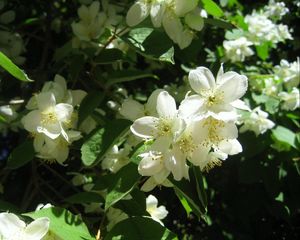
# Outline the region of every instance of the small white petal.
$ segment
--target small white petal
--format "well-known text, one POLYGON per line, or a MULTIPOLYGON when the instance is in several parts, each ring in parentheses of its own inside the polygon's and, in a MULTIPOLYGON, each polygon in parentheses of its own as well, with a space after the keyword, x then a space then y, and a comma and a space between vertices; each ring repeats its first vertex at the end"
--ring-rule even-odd
POLYGON ((228 139, 230 140, 225 140, 221 141, 218 145, 219 150, 229 155, 234 155, 239 153, 243 151, 241 144, 235 139, 228 139))
POLYGON ((195 115, 200 114, 201 107, 203 106, 204 100, 203 98, 198 95, 193 95, 184 99, 180 104, 178 112, 179 116, 183 118, 189 118, 195 115))
POLYGON ((40 110, 46 110, 50 107, 54 107, 56 104, 56 100, 54 94, 50 92, 43 92, 37 95, 36 96, 37 105, 40 110))
POLYGON ((144 19, 148 17, 150 11, 150 7, 147 3, 137 2, 132 5, 127 13, 126 19, 126 23, 131 27, 135 26, 142 22, 144 19))
POLYGON ((137 119, 133 124, 132 124, 130 128, 133 134, 139 137, 149 139, 149 138, 153 138, 157 133, 157 129, 158 119, 154 117, 148 116, 137 119))
POLYGON ((175 100, 168 92, 164 91, 160 93, 159 94, 157 98, 157 106, 156 108, 159 116, 165 118, 173 118, 177 113, 175 100))
POLYGON ((153 91, 149 97, 145 106, 146 114, 152 116, 157 116, 157 112, 156 108, 157 104, 157 98, 159 94, 163 91, 165 90, 161 89, 155 89, 157 90, 153 91))
POLYGON ((48 231, 50 222, 49 218, 45 217, 41 217, 43 218, 39 218, 30 223, 25 229, 25 233, 29 240, 39 240, 45 236, 48 231))
POLYGON ((9 213, 3 212, 5 213, 0 213, 0 237, 3 236, 5 240, 5 238, 10 239, 14 234, 23 229, 26 225, 25 223, 18 218, 15 214, 9 213))
POLYGON ((237 74, 238 73, 232 72, 227 72, 222 75, 220 79, 217 80, 219 84, 217 88, 217 92, 221 92, 223 94, 224 98, 224 102, 229 103, 230 103, 240 98, 246 93, 248 85, 248 81, 246 76, 237 74))
POLYGON ((150 14, 152 22, 154 27, 158 28, 161 27, 162 21, 164 15, 165 9, 165 4, 162 2, 153 2, 151 7, 150 14))
POLYGON ((194 70, 191 70, 189 74, 189 82, 193 90, 198 93, 201 94, 201 91, 204 90, 213 89, 215 86, 215 79, 213 75, 209 69, 204 67, 199 67, 194 70))
POLYGON ((138 168, 138 172, 143 176, 151 176, 155 174, 160 172, 163 167, 162 161, 154 156, 156 155, 149 154, 149 156, 144 157, 140 162, 138 168))
POLYGON ((58 121, 62 122, 66 122, 70 121, 72 114, 73 110, 73 106, 69 104, 62 103, 55 105, 55 111, 58 121))
POLYGON ((144 116, 144 106, 138 102, 134 100, 129 98, 124 101, 119 111, 121 115, 130 120, 133 121, 144 116))
POLYGON ((184 0, 186 1, 180 0, 175 0, 174 7, 176 8, 174 9, 177 16, 181 17, 185 15, 187 13, 191 11, 197 6, 198 2, 198 0, 184 0))
POLYGON ((166 157, 165 164, 166 168, 170 171, 171 171, 176 181, 179 181, 183 178, 189 179, 188 171, 188 167, 186 164, 186 158, 185 154, 182 153, 178 147, 174 147, 173 149, 166 154, 165 159, 166 157))

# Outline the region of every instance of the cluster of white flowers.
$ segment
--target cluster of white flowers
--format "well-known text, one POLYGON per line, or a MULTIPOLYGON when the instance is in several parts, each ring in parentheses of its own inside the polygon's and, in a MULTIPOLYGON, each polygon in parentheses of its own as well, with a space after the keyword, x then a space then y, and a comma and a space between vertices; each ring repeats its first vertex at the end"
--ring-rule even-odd
POLYGON ((197 31, 201 31, 204 25, 204 20, 202 19, 207 17, 206 11, 202 9, 198 6, 198 0, 191 0, 187 1, 177 0, 138 0, 132 5, 127 14, 126 19, 127 24, 131 27, 137 25, 147 18, 150 15, 152 23, 155 28, 158 28, 162 26, 167 34, 174 43, 178 44, 181 49, 185 48, 190 45, 197 31))
POLYGON ((264 13, 265 13, 267 17, 276 19, 280 19, 285 15, 288 13, 289 13, 289 9, 286 7, 284 2, 277 2, 273 0, 269 0, 269 4, 264 7, 264 13))
POLYGON ((81 21, 77 22, 73 22, 71 26, 74 34, 76 36, 73 40, 73 47, 83 47, 87 45, 84 43, 90 43, 94 40, 97 40, 103 33, 106 28, 110 28, 118 24, 121 20, 121 16, 117 15, 116 9, 114 5, 110 5, 107 0, 101 0, 102 11, 100 11, 100 1, 95 1, 90 4, 90 6, 82 5, 78 10, 78 15, 81 21))
POLYGON ((3 240, 51 240, 45 237, 48 231, 50 222, 49 218, 44 217, 36 219, 29 224, 28 225, 17 216, 15 214, 9 213, 3 212, 5 213, 0 213, 0 239, 3 240))
POLYGON ((269 129, 273 128, 275 125, 275 123, 268 119, 269 114, 261 109, 259 105, 258 107, 257 107, 251 111, 250 115, 245 117, 245 116, 240 118, 239 121, 240 124, 243 124, 239 130, 241 131, 239 132, 253 131, 256 135, 257 136, 264 133, 269 129))
POLYGON ((223 42, 224 50, 225 48, 226 57, 228 60, 229 58, 231 62, 242 62, 246 59, 245 58, 254 54, 254 51, 249 47, 253 45, 253 43, 243 36, 234 40, 226 40, 223 42))
POLYGON ((290 90, 295 87, 298 87, 300 83, 300 63, 299 56, 297 60, 291 63, 283 59, 282 61, 281 59, 280 65, 275 66, 274 68, 274 72, 276 76, 284 82, 285 87, 289 90, 290 90))
POLYGON ((160 90, 156 90, 148 100, 147 105, 141 107, 133 102, 125 102, 126 108, 141 113, 134 115, 138 117, 131 126, 131 130, 134 135, 152 143, 148 150, 140 155, 142 159, 139 164, 138 170, 141 175, 151 177, 146 181, 150 181, 149 185, 167 184, 167 178, 171 172, 175 180, 180 180, 183 178, 189 179, 188 169, 190 164, 198 165, 202 171, 208 171, 216 165, 220 165, 222 160, 227 159, 228 155, 233 155, 242 151, 242 147, 237 140, 238 134, 236 123, 238 116, 235 108, 244 108, 244 103, 239 99, 246 93, 248 81, 246 77, 235 72, 231 71, 224 73, 222 65, 215 80, 210 70, 204 67, 200 67, 189 72, 189 83, 195 94, 191 95, 187 94, 177 110, 174 98, 166 91, 160 90))
POLYGON ((285 6, 284 2, 278 2, 274 3, 274 1, 270 0, 269 5, 263 9, 259 11, 253 11, 250 15, 246 15, 244 20, 248 26, 248 30, 244 30, 236 39, 231 39, 223 41, 223 46, 225 50, 225 57, 232 62, 243 62, 245 58, 254 54, 253 50, 249 47, 253 45, 258 46, 263 44, 266 42, 272 43, 274 47, 278 43, 289 39, 293 39, 287 25, 281 24, 277 24, 276 21, 280 20, 289 10, 285 6))
POLYGON ((65 79, 61 75, 56 75, 54 81, 45 83, 40 93, 34 95, 29 101, 26 107, 30 112, 22 118, 22 122, 26 130, 30 132, 34 139, 34 148, 37 153, 37 157, 51 161, 54 160, 61 164, 67 159, 69 152, 69 146, 73 141, 78 139, 81 137, 81 133, 75 130, 77 117, 77 113, 74 107, 79 105, 86 93, 81 90, 68 90, 67 88, 65 79))

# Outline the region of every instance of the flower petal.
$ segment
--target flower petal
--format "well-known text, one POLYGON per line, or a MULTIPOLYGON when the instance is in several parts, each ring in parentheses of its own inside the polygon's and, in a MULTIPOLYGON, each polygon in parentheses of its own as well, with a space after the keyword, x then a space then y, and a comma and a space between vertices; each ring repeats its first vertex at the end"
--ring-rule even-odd
POLYGON ((164 15, 165 9, 165 4, 162 2, 158 2, 154 1, 151 6, 150 14, 152 23, 154 27, 158 28, 161 27, 162 21, 164 15))
POLYGON ((137 120, 134 121, 130 128, 133 134, 139 137, 148 139, 151 138, 155 137, 157 133, 157 127, 158 119, 154 117, 148 116, 137 119, 137 120))
POLYGON ((204 101, 204 99, 198 95, 193 95, 184 99, 180 104, 178 112, 180 117, 186 119, 190 118, 195 115, 200 114, 200 110, 203 105, 204 101))
POLYGON ((0 213, 0 236, 4 237, 4 239, 9 239, 16 233, 22 229, 27 225, 14 214, 10 213, 3 212, 5 213, 0 213))
POLYGON ((162 160, 161 162, 160 156, 155 156, 155 154, 149 153, 147 157, 146 155, 140 162, 138 168, 138 172, 143 176, 152 176, 155 174, 160 172, 163 167, 162 160))
POLYGON ((164 91, 160 93, 159 94, 157 98, 157 106, 156 108, 159 116, 165 118, 173 118, 177 113, 176 107, 176 103, 174 99, 168 92, 164 91))
POLYGON ((48 231, 50 222, 49 218, 45 217, 41 217, 43 218, 39 218, 30 223, 25 229, 25 231, 24 231, 27 237, 27 239, 34 240, 39 240, 45 236, 48 231))
POLYGON ((55 111, 57 118, 59 122, 66 122, 64 123, 70 122, 73 111, 73 106, 69 104, 62 103, 55 105, 55 111))
POLYGON ((224 97, 224 102, 226 103, 230 103, 238 99, 244 95, 246 93, 248 85, 248 81, 246 76, 237 74, 236 72, 226 72, 217 80, 219 85, 218 86, 216 91, 222 93, 224 97))
POLYGON ((234 155, 239 153, 243 151, 241 144, 235 139, 231 139, 229 140, 225 140, 221 141, 218 145, 219 150, 229 155, 234 155))
POLYGON ((181 37, 181 35, 183 31, 183 26, 179 18, 177 17, 173 14, 167 13, 169 14, 165 14, 163 18, 163 26, 165 30, 166 33, 173 42, 178 43, 181 37))
POLYGON ((23 117, 21 121, 23 125, 26 130, 33 133, 37 132, 37 127, 41 125, 41 114, 39 110, 35 110, 28 113, 28 114, 23 117))
POLYGON ((179 181, 183 178, 189 179, 188 171, 188 167, 186 164, 186 156, 181 151, 178 147, 174 147, 173 149, 166 154, 165 158, 165 165, 167 169, 171 171, 173 175, 175 180, 179 181))
POLYGON ((42 92, 37 95, 36 96, 37 105, 38 107, 41 111, 46 110, 50 107, 54 107, 56 104, 56 100, 54 94, 50 92, 42 92))
POLYGON ((156 89, 156 90, 152 92, 152 93, 149 97, 145 106, 146 114, 146 115, 155 116, 156 118, 157 114, 157 108, 156 110, 157 103, 157 99, 159 94, 163 91, 165 91, 162 89, 156 89))
POLYGON ((175 12, 177 16, 181 17, 185 15, 187 13, 191 11, 197 6, 198 2, 198 0, 190 0, 186 1, 180 0, 175 0, 174 7, 175 12))
POLYGON ((132 99, 128 98, 123 103, 119 111, 121 115, 130 120, 133 121, 144 116, 144 106, 138 102, 132 99))
POLYGON ((149 4, 140 2, 137 2, 132 5, 127 13, 126 19, 126 23, 131 27, 135 26, 142 22, 144 19, 148 17, 150 11, 150 7, 149 4))
POLYGON ((193 90, 198 93, 201 94, 201 91, 211 89, 215 87, 215 79, 213 75, 209 69, 204 67, 199 67, 194 70, 191 70, 189 73, 189 82, 193 90))

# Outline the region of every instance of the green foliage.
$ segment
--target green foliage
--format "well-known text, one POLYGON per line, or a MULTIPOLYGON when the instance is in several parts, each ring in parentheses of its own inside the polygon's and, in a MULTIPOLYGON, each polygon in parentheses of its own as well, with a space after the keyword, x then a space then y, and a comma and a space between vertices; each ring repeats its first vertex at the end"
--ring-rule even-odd
POLYGON ((148 240, 158 239, 165 240, 173 240, 178 239, 174 234, 167 229, 162 226, 158 223, 154 221, 150 218, 144 217, 132 217, 122 221, 115 225, 113 229, 105 236, 104 240, 117 239, 122 239, 141 240, 139 239, 148 240))
POLYGON ((71 212, 62 208, 54 207, 45 208, 38 211, 22 214, 35 219, 42 217, 48 217, 50 220, 50 231, 57 235, 59 237, 65 240, 83 240, 81 239, 91 240, 95 239, 89 232, 87 227, 83 221, 80 216, 73 215, 71 212))
POLYGON ((13 76, 18 79, 25 82, 32 82, 32 81, 26 74, 26 73, 17 66, 5 55, 0 51, 0 66, 3 68, 13 76))
POLYGON ((104 127, 99 127, 89 134, 85 140, 81 148, 82 160, 85 166, 91 166, 97 164, 103 157, 111 148, 114 144, 118 142, 121 137, 127 132, 131 122, 127 120, 122 119, 118 119, 107 123, 104 127))
POLYGON ((11 169, 16 169, 20 167, 33 160, 35 156, 35 152, 33 146, 33 141, 31 140, 25 140, 25 141, 13 150, 8 159, 7 167, 11 169))
POLYGON ((204 8, 207 12, 207 13, 212 15, 213 16, 218 18, 223 16, 224 14, 222 10, 214 1, 210 0, 201 0, 202 3, 204 8))
POLYGON ((142 27, 144 28, 136 28, 131 30, 128 34, 122 38, 131 45, 137 52, 146 57, 150 59, 158 60, 168 62, 174 64, 174 50, 172 41, 168 37, 164 32, 161 32, 152 28, 148 28, 142 27))
POLYGON ((105 201, 105 210, 106 210, 122 199, 131 192, 141 177, 138 172, 135 164, 130 163, 117 172, 115 175, 111 176, 112 177, 110 180, 110 184, 107 191, 107 195, 105 201))

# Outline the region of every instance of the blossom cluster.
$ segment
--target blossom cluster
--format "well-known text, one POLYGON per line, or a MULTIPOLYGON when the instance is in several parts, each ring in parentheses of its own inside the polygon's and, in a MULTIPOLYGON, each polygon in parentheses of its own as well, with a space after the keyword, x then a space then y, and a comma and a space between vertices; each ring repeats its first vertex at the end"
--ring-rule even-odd
POLYGON ((183 49, 189 46, 195 36, 195 32, 201 31, 204 25, 204 20, 207 16, 206 10, 201 9, 198 5, 198 0, 183 1, 179 0, 138 0, 132 5, 127 14, 126 19, 127 24, 131 27, 136 26, 144 20, 150 15, 152 23, 155 28, 163 27, 166 33, 173 42, 177 44, 182 49, 183 49))
POLYGON ((81 90, 68 90, 67 88, 65 79, 61 75, 56 75, 54 81, 45 83, 40 93, 34 95, 29 101, 25 107, 30 111, 21 120, 26 130, 31 133, 31 135, 34 139, 34 148, 37 154, 37 157, 51 161, 55 160, 61 164, 67 159, 69 152, 69 145, 74 141, 81 137, 80 131, 75 130, 77 121, 77 113, 75 107, 79 105, 86 93, 81 90))
POLYGON ((145 106, 143 106, 133 100, 129 100, 125 101, 121 109, 124 115, 134 121, 130 129, 134 135, 146 141, 149 146, 149 148, 139 156, 143 159, 139 163, 138 170, 141 175, 150 177, 146 182, 147 189, 149 190, 159 184, 165 184, 170 173, 172 173, 174 179, 178 181, 184 178, 189 179, 189 165, 192 164, 199 167, 203 171, 207 171, 216 166, 221 165, 221 161, 227 159, 229 155, 233 155, 242 151, 242 145, 237 141, 238 133, 236 123, 238 116, 236 108, 244 108, 244 102, 239 100, 246 92, 248 83, 247 77, 232 71, 224 73, 222 65, 215 79, 209 68, 201 67, 190 71, 189 76, 189 83, 195 94, 188 93, 177 109, 175 100, 168 92, 161 89, 154 91, 148 100, 145 106))
MULTIPOLYGON (((75 36, 72 42, 74 47, 79 48, 77 47, 82 47, 89 46, 93 40, 99 40, 99 38, 104 32, 106 28, 112 28, 112 26, 116 26, 120 22, 122 17, 117 14, 117 8, 113 5, 109 4, 107 0, 101 0, 102 9, 100 12, 100 2, 96 1, 92 2, 89 6, 83 5, 78 9, 78 15, 80 19, 78 22, 73 22, 71 26, 75 36)), ((96 41, 95 45, 99 45, 99 41, 96 41)))
POLYGON ((247 26, 247 30, 242 30, 232 39, 225 40, 223 44, 225 51, 225 57, 232 62, 242 62, 246 59, 244 58, 254 55, 254 52, 251 48, 251 46, 259 46, 265 44, 272 44, 272 47, 275 47, 277 43, 282 42, 293 39, 287 25, 275 23, 290 11, 286 8, 284 2, 278 2, 274 3, 274 1, 270 0, 268 5, 264 8, 259 11, 254 11, 249 15, 245 15, 244 21, 247 26))

